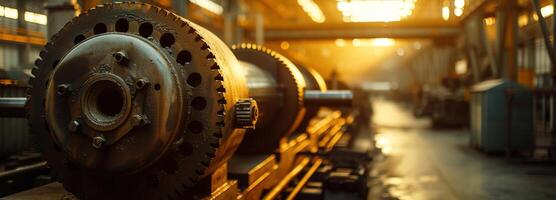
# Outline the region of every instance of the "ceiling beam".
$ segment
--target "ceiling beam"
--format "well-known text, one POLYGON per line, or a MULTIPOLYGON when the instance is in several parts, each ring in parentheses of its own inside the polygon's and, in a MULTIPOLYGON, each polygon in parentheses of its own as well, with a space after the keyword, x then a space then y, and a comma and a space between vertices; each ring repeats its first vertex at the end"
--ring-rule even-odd
POLYGON ((341 38, 400 38, 417 39, 424 38, 428 39, 441 38, 455 38, 462 30, 456 26, 446 26, 444 27, 384 27, 362 28, 345 28, 323 29, 285 29, 265 30, 265 40, 269 41, 284 40, 325 40, 341 38))

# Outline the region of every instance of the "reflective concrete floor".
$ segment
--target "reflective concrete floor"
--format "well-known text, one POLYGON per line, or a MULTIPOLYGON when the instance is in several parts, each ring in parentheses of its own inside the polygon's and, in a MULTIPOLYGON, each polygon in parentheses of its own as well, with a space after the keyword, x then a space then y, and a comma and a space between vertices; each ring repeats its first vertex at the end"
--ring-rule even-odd
POLYGON ((556 165, 545 163, 533 163, 506 159, 502 157, 488 156, 468 147, 468 130, 464 129, 456 130, 433 130, 429 128, 430 122, 425 119, 414 119, 408 108, 385 100, 373 100, 374 113, 373 126, 377 135, 375 136, 376 146, 381 147, 385 155, 376 159, 373 167, 370 199, 379 199, 452 200, 468 200, 483 199, 487 200, 506 199, 556 199, 556 165))

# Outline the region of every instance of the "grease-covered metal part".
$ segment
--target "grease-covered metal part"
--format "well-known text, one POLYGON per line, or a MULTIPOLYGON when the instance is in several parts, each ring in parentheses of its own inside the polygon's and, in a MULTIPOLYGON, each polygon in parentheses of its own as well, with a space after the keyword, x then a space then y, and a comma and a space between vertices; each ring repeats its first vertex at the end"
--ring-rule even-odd
POLYGON ((63 29, 53 36, 36 62, 37 67, 32 71, 34 76, 30 81, 29 118, 32 131, 37 137, 44 155, 59 181, 63 182, 65 188, 81 199, 157 199, 182 198, 185 190, 226 162, 238 146, 244 134, 244 130, 234 128, 236 101, 248 97, 246 82, 240 71, 238 62, 228 47, 209 31, 161 8, 141 3, 127 2, 102 5, 83 13, 65 25, 63 29))

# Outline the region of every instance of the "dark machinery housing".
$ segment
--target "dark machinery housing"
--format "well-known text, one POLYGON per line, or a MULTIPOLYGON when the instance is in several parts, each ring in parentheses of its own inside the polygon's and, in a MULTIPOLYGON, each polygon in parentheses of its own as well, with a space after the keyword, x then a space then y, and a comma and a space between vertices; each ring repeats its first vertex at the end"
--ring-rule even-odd
POLYGON ((232 191, 235 183, 226 180, 227 168, 238 169, 240 157, 258 156, 276 163, 282 170, 270 170, 274 181, 266 181, 267 186, 242 190, 245 196, 259 199, 263 188, 280 188, 279 180, 296 166, 308 166, 314 159, 295 159, 297 153, 331 147, 339 139, 338 135, 350 121, 338 112, 322 119, 325 123, 314 125, 310 136, 302 135, 289 140, 303 121, 315 116, 320 106, 350 106, 352 96, 349 91, 327 91, 320 75, 305 69, 301 70, 285 57, 264 48, 247 44, 235 46, 232 50, 213 34, 202 27, 161 8, 141 3, 115 3, 99 6, 76 17, 51 39, 36 62, 27 104, 31 129, 39 141, 43 154, 55 176, 69 192, 81 199, 157 199, 214 196, 224 198, 227 193, 214 189, 226 184, 226 191, 232 191), (233 155, 236 162, 227 164, 233 155), (209 188, 205 193, 198 187, 209 188))

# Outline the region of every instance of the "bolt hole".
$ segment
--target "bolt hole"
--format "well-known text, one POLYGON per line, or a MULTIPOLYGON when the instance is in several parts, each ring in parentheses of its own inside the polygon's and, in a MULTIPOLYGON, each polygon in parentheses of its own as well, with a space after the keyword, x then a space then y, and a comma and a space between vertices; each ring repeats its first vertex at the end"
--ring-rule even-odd
POLYGON ((127 32, 129 28, 129 22, 125 19, 124 18, 117 20, 117 21, 115 25, 115 30, 119 32, 127 32))
POLYGON ((197 134, 202 132, 203 130, 203 124, 201 122, 197 121, 193 121, 188 124, 188 130, 192 132, 193 133, 197 134))
POLYGON ((76 45, 82 41, 86 39, 84 35, 80 34, 81 35, 77 35, 74 39, 74 45, 76 45))
POLYGON ((161 89, 161 85, 159 84, 155 84, 154 88, 157 92, 158 91, 161 89))
POLYGON ((115 56, 114 57, 116 61, 122 61, 123 57, 121 54, 117 53, 113 55, 115 56))
POLYGON ((100 23, 96 24, 93 30, 94 32, 94 34, 99 34, 107 32, 107 28, 105 24, 103 23, 100 23))
POLYGON ((177 62, 183 65, 188 64, 191 62, 192 58, 192 56, 190 52, 186 50, 179 52, 178 56, 177 57, 177 62))
POLYGON ((169 47, 174 44, 175 40, 174 36, 172 34, 168 33, 164 33, 161 37, 160 39, 160 43, 162 47, 169 47))
POLYGON ((200 74, 198 73, 193 73, 189 75, 187 81, 188 84, 194 87, 199 86, 202 80, 202 78, 200 74))
POLYGON ((147 84, 145 80, 137 80, 136 83, 135 82, 137 88, 140 89, 144 88, 146 85, 147 84))
POLYGON ((153 25, 150 23, 142 23, 139 28, 139 32, 141 36, 146 38, 152 35, 153 31, 153 25))
POLYGON ((207 103, 206 99, 203 97, 195 97, 192 101, 191 106, 192 104, 192 107, 198 110, 202 110, 206 107, 207 103))

